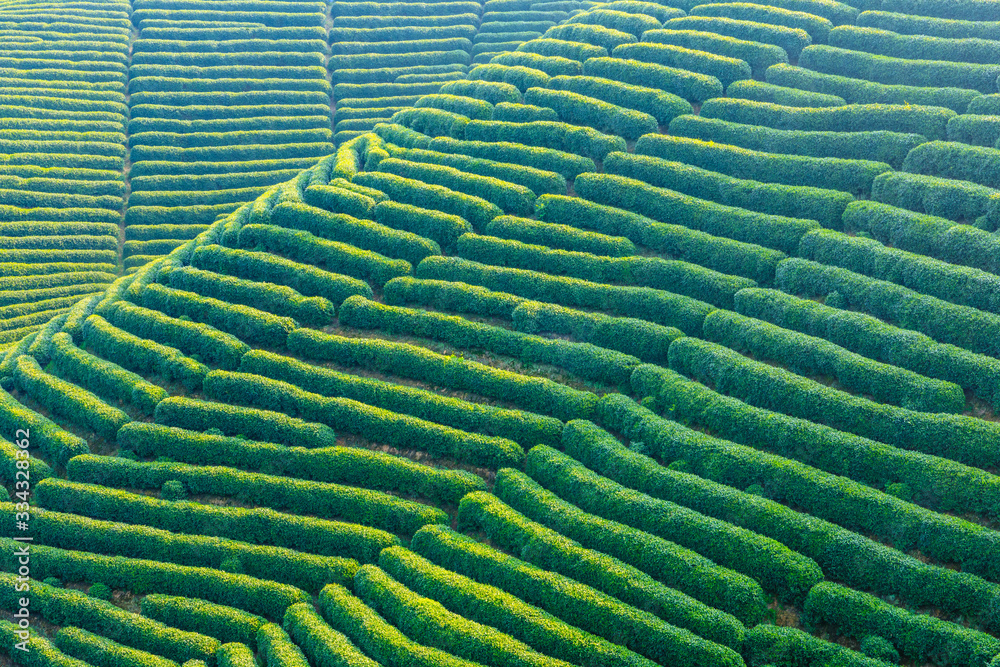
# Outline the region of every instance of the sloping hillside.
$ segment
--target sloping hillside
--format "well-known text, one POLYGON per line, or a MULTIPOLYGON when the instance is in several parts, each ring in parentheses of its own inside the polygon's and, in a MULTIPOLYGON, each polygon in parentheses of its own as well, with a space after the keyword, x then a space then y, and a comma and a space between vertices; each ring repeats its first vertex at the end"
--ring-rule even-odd
POLYGON ((0 580, 0 658, 27 665, 429 665, 859 666, 1000 664, 1000 423, 1000 269, 998 247, 1000 13, 991 2, 775 0, 770 4, 514 2, 362 3, 135 0, 132 5, 0 4, 0 33, 22 45, 3 57, 3 206, 0 311, 10 345, 0 356, 0 475, 7 493, 0 580), (30 640, 12 621, 28 606, 30 640), (18 538, 31 538, 29 564, 20 561, 18 538), (32 579, 25 606, 17 575, 32 579))

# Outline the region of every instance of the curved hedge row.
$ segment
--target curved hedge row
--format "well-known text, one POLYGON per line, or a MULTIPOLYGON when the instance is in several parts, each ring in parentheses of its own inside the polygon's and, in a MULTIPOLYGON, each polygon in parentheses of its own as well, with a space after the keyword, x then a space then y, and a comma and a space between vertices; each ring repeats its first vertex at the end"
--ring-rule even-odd
MULTIPOLYGON (((588 469, 583 464, 551 448, 539 445, 529 452, 526 470, 536 482, 582 510, 673 542, 696 552, 720 565, 737 571, 757 581, 767 592, 775 594, 782 600, 794 601, 803 599, 810 588, 824 576, 815 562, 772 539, 725 521, 704 514, 696 510, 634 490, 588 469)), ((596 437, 594 433, 586 430, 599 431, 592 424, 575 421, 566 426, 573 431, 564 432, 564 446, 574 448, 573 439, 596 437)))
POLYGON ((443 138, 436 138, 429 143, 428 149, 444 153, 456 153, 483 159, 493 159, 557 173, 568 179, 588 171, 596 171, 595 162, 590 158, 563 151, 541 147, 529 146, 511 142, 459 141, 443 138))
POLYGON ((647 114, 656 119, 657 123, 664 125, 669 123, 674 118, 680 115, 692 113, 692 107, 688 102, 671 93, 652 88, 620 82, 594 76, 557 76, 550 79, 547 84, 550 89, 568 91, 647 114))
POLYGON ((412 345, 376 339, 346 338, 299 328, 289 339, 289 350, 305 358, 333 361, 345 366, 359 366, 435 384, 513 403, 527 409, 565 419, 591 414, 597 398, 594 394, 574 389, 554 381, 533 376, 523 375, 455 357, 449 357, 412 345))
POLYGON ((663 223, 622 209, 598 204, 576 197, 543 195, 537 202, 537 214, 540 220, 586 229, 593 229, 608 235, 624 236, 638 245, 645 246, 666 256, 680 259, 725 273, 749 277, 761 284, 773 283, 776 265, 787 256, 782 252, 693 230, 680 225, 663 223))
MULTIPOLYGON (((523 43, 515 51, 549 57, 557 57, 581 63, 592 57, 607 57, 609 52, 606 48, 586 42, 561 40, 547 37, 543 37, 523 43)), ((496 62, 503 62, 502 58, 496 62)))
POLYGON ((288 383, 242 373, 214 372, 206 380, 206 393, 219 399, 277 408, 285 412, 296 412, 331 423, 348 431, 375 441, 401 447, 417 436, 423 448, 435 454, 448 456, 480 465, 495 466, 509 460, 518 462, 522 450, 504 438, 478 436, 413 417, 375 408, 350 399, 342 398, 323 399, 318 395, 300 390, 288 383))
POLYGON ((872 199, 899 208, 957 221, 975 221, 976 226, 994 232, 998 222, 997 218, 998 208, 995 204, 1000 203, 1000 192, 991 188, 966 181, 902 172, 881 174, 873 184, 872 199))
MULTIPOLYGON (((358 567, 356 561, 345 558, 313 555, 281 547, 254 545, 233 539, 176 533, 158 528, 93 519, 79 515, 46 510, 31 509, 31 519, 38 541, 52 547, 69 549, 78 545, 81 538, 86 538, 90 551, 116 556, 155 560, 167 560, 182 566, 220 569, 224 560, 235 559, 239 561, 245 574, 260 579, 292 585, 307 591, 316 591, 330 581, 349 581, 358 567), (164 553, 172 553, 168 560, 163 557, 164 553)), ((12 507, 0 510, 13 520, 15 511, 12 507)))
MULTIPOLYGON (((794 254, 803 235, 820 226, 816 221, 771 215, 714 203, 655 187, 638 180, 607 174, 582 174, 574 183, 577 193, 584 198, 599 204, 623 208, 662 222, 685 227, 710 234, 794 254)), ((658 151, 666 159, 677 156, 670 154, 664 155, 658 151)), ((655 243, 643 244, 655 247, 655 243)))
POLYGON ((189 389, 198 387, 209 370, 205 365, 183 354, 176 348, 165 345, 140 337, 114 326, 99 315, 94 314, 85 319, 82 327, 83 337, 89 347, 95 354, 134 372, 151 372, 170 380, 177 381, 189 389))
POLYGON ((454 167, 422 162, 414 162, 390 157, 379 162, 378 167, 379 171, 441 187, 486 201, 506 212, 516 214, 530 213, 534 207, 535 195, 529 188, 492 177, 467 173, 454 167))
MULTIPOLYGON (((732 307, 734 294, 743 288, 757 286, 752 280, 723 274, 689 263, 652 257, 631 257, 613 258, 572 251, 552 250, 547 247, 467 233, 459 239, 456 253, 459 257, 483 264, 539 272, 556 276, 566 276, 596 283, 633 285, 646 288, 668 291, 721 307, 732 307)), ((701 329, 696 323, 686 323, 681 328, 692 335, 701 329)))
POLYGON ((141 603, 141 609, 144 616, 163 622, 171 626, 212 636, 223 642, 240 642, 249 646, 255 646, 258 633, 267 622, 264 618, 244 611, 192 598, 164 595, 155 593, 144 596, 141 603))
MULTIPOLYGON (((920 214, 873 201, 852 203, 845 212, 845 227, 867 232, 882 243, 893 248, 939 259, 952 264, 963 265, 1000 275, 1000 239, 987 232, 969 225, 957 224, 950 220, 920 214)), ((876 183, 876 188, 873 192, 891 198, 893 187, 901 188, 914 181, 907 179, 902 184, 876 183)))
MULTIPOLYGON (((780 46, 738 39, 712 32, 669 29, 651 30, 642 35, 643 42, 666 44, 693 50, 703 51, 746 62, 752 70, 761 74, 771 65, 783 63, 788 64, 788 54, 780 46)), ((728 83, 723 81, 727 88, 735 81, 728 83)))
POLYGON ((549 223, 512 216, 500 216, 492 221, 485 229, 487 235, 545 246, 555 249, 583 252, 613 257, 625 257, 637 254, 636 246, 627 238, 586 231, 567 225, 549 223))
POLYGON ((720 566, 690 550, 645 532, 585 512, 555 495, 524 474, 510 469, 499 471, 496 480, 495 492, 500 499, 532 520, 537 521, 571 539, 579 541, 584 547, 602 552, 632 565, 670 586, 714 607, 732 614, 749 627, 755 624, 765 615, 764 593, 759 585, 749 577, 720 566))
MULTIPOLYGON (((635 358, 590 344, 548 339, 491 325, 469 322, 461 318, 379 304, 355 298, 347 307, 345 321, 358 328, 378 329, 444 341, 462 347, 472 347, 512 357, 526 364, 535 363, 550 364, 592 381, 617 381, 637 362, 635 358)), ((399 290, 393 289, 392 293, 383 299, 388 303, 399 302, 399 290)), ((454 283, 455 290, 468 287, 460 283, 454 283)))
POLYGON ((353 667, 379 667, 379 663, 369 658, 363 653, 343 634, 331 628, 309 602, 293 604, 286 610, 283 620, 283 626, 287 633, 291 646, 299 646, 303 654, 302 666, 315 665, 319 667, 338 667, 342 665, 353 667))
POLYGON ((288 334, 299 325, 292 318, 273 315, 262 310, 209 297, 204 297, 195 293, 166 287, 155 283, 147 286, 142 293, 142 305, 172 317, 187 317, 233 335, 248 343, 277 347, 282 346, 288 334))
MULTIPOLYGON (((442 94, 454 95, 482 100, 494 105, 502 102, 517 103, 521 101, 519 88, 510 83, 488 80, 460 80, 447 83, 440 89, 442 94)), ((469 72, 470 78, 473 72, 489 66, 482 65, 469 72)), ((483 71, 478 73, 483 74, 487 72, 483 71)))
POLYGON ((609 52, 617 46, 628 43, 633 43, 637 41, 636 36, 627 32, 597 24, 593 24, 575 21, 569 23, 555 26, 544 32, 545 39, 553 39, 563 41, 588 43, 603 48, 609 52))
POLYGON ((712 52, 697 50, 660 42, 650 42, 644 37, 644 42, 635 44, 627 44, 616 47, 612 52, 613 58, 657 64, 663 66, 696 72, 719 80, 724 87, 735 81, 752 78, 752 71, 749 64, 741 59, 718 55, 712 52))
MULTIPOLYGON (((368 665, 367 659, 361 660, 361 655, 351 643, 355 644, 367 655, 379 660, 376 664, 389 667, 475 667, 479 664, 455 656, 442 650, 418 644, 341 586, 330 583, 320 592, 318 604, 319 610, 335 631, 348 638, 347 647, 341 648, 338 642, 333 644, 341 654, 349 652, 351 664, 368 665)), ((347 661, 341 658, 342 663, 347 661)))
POLYGON ((290 446, 313 448, 335 446, 336 436, 333 430, 325 425, 308 422, 276 412, 173 396, 158 403, 155 413, 156 423, 168 426, 179 426, 190 430, 205 431, 211 428, 217 428, 223 432, 269 442, 280 442, 290 446))
POLYGON ((597 25, 616 30, 639 37, 646 31, 661 27, 661 21, 674 17, 683 15, 682 10, 672 7, 660 5, 654 10, 648 10, 644 12, 634 11, 635 7, 618 5, 623 11, 619 11, 609 6, 594 9, 574 15, 566 22, 570 24, 597 25), (655 16, 648 15, 649 11, 653 11, 655 16))
POLYGON ((579 339, 607 349, 617 350, 645 361, 654 362, 664 362, 670 342, 684 335, 679 329, 655 324, 637 318, 610 317, 606 315, 567 308, 557 305, 526 301, 514 309, 511 315, 512 323, 516 329, 530 333, 545 332, 567 334, 579 339))
POLYGON ((161 500, 95 485, 49 479, 35 485, 37 504, 96 519, 149 526, 154 525, 173 532, 238 539, 255 544, 270 544, 320 555, 348 557, 361 562, 373 562, 382 548, 399 543, 399 538, 385 531, 358 525, 282 513, 264 508, 221 507, 194 502, 161 500), (184 512, 177 512, 176 507, 184 507, 184 512))
POLYGON ((913 613, 882 601, 874 596, 851 590, 830 582, 822 582, 811 590, 804 604, 804 612, 811 623, 822 623, 842 635, 857 637, 872 634, 890 639, 902 656, 917 660, 937 660, 950 663, 987 666, 1000 651, 1000 640, 987 634, 929 616, 913 613))
POLYGON ((448 609, 474 621, 494 627, 520 640, 537 650, 555 658, 575 663, 590 661, 596 666, 626 665, 630 667, 652 667, 655 663, 634 653, 623 647, 582 630, 524 602, 514 595, 494 586, 477 582, 470 578, 441 567, 422 557, 401 547, 392 547, 382 551, 379 558, 379 567, 415 592, 437 601, 448 609))
POLYGON ((850 395, 763 363, 749 360, 722 346, 690 338, 678 341, 670 347, 670 365, 672 369, 713 387, 718 391, 759 406, 799 417, 906 449, 912 449, 982 467, 994 465, 997 455, 988 443, 996 436, 990 426, 981 420, 956 415, 916 413, 910 410, 883 405, 850 395))
POLYGON ((432 184, 384 172, 374 172, 364 171, 355 176, 354 182, 360 185, 377 189, 387 194, 392 201, 438 211, 463 218, 472 224, 473 228, 481 229, 502 211, 498 206, 478 197, 454 191, 444 186, 432 184))
POLYGON ((952 142, 933 141, 917 147, 909 154, 903 164, 902 170, 911 173, 968 181, 992 188, 1000 188, 1000 150, 952 142))
MULTIPOLYGON (((108 602, 94 598, 81 591, 57 588, 31 579, 32 611, 44 619, 82 629, 90 628, 110 641, 115 641, 130 647, 178 661, 202 659, 214 662, 214 654, 220 644, 218 640, 206 636, 179 630, 123 610, 108 602)), ((40 664, 76 667, 85 664, 80 661, 69 662, 67 657, 36 635, 29 644, 45 661, 40 664)), ((12 574, 2 573, 0 577, 0 606, 12 611, 18 608, 17 578, 12 574)), ((16 625, 5 622, 4 630, 10 627, 11 641, 16 625)), ((3 540, 15 546, 13 541, 3 540)))
MULTIPOLYGON (((846 159, 855 159, 887 163, 896 168, 900 167, 910 150, 927 141, 923 135, 884 130, 850 132, 840 131, 777 129, 742 122, 744 118, 737 122, 712 118, 709 114, 716 111, 717 107, 711 107, 701 116, 690 115, 675 119, 669 126, 672 135, 739 146, 743 148, 765 152, 846 159)), ((715 99, 704 106, 714 104, 715 99)))
MULTIPOLYGON (((831 266, 838 266, 873 278, 898 284, 922 294, 965 306, 993 313, 1000 313, 1000 276, 977 269, 958 265, 893 247, 889 248, 876 240, 849 236, 838 232, 824 230, 806 235, 800 244, 799 257, 831 266)), ((868 208, 864 207, 852 213, 852 217, 868 208)), ((988 238, 992 236, 982 232, 988 238)))
POLYGON ((701 112, 705 117, 730 122, 789 130, 841 132, 869 132, 873 130, 910 133, 931 139, 938 139, 946 136, 946 124, 957 114, 943 108, 906 105, 852 105, 816 108, 791 107, 740 99, 716 99, 705 104, 701 112))
POLYGON ((408 635, 424 645, 477 662, 471 664, 501 664, 513 667, 571 667, 570 663, 555 659, 535 651, 527 645, 498 630, 471 620, 448 610, 438 602, 415 593, 374 565, 365 565, 356 576, 353 586, 359 598, 390 623, 406 631, 408 635))
MULTIPOLYGON (((704 318, 714 307, 702 301, 690 297, 651 288, 612 286, 579 279, 556 276, 530 270, 495 267, 463 259, 442 257, 428 259, 420 265, 417 277, 468 283, 514 294, 525 298, 547 302, 573 308, 587 308, 650 321, 668 326, 674 326, 687 333, 699 333, 704 318)), ((608 368, 602 381, 614 385, 620 384, 622 374, 630 372, 630 365, 618 364, 608 368)))
MULTIPOLYGON (((302 230, 331 241, 375 254, 413 264, 419 263, 424 257, 440 254, 441 250, 437 243, 413 233, 386 227, 371 220, 370 208, 365 219, 359 219, 343 210, 348 207, 340 207, 340 212, 334 213, 306 204, 295 202, 283 202, 272 209, 271 220, 273 224, 292 229, 302 230)), ((335 188, 342 192, 363 197, 345 189, 335 188)), ((320 186, 311 186, 307 191, 320 186)))
POLYGON ((119 400, 130 403, 139 409, 149 414, 153 412, 157 403, 168 396, 166 390, 113 363, 92 355, 75 346, 69 334, 61 332, 53 335, 51 349, 52 359, 62 377, 74 382, 107 400, 119 400))
POLYGON ((832 664, 844 667, 883 667, 884 661, 861 654, 835 643, 820 639, 795 628, 762 624, 749 631, 745 651, 752 664, 788 664, 793 661, 802 667, 823 667, 832 664))
MULTIPOLYGON (((289 635, 279 625, 272 623, 266 623, 259 629, 255 638, 259 652, 268 665, 274 665, 274 667, 309 667, 309 664, 302 650, 292 640, 289 635)), ((297 603, 290 606, 285 615, 288 618, 292 608, 298 609, 307 608, 315 613, 307 603, 297 603)))
POLYGON ((34 357, 27 354, 18 358, 13 371, 15 385, 26 395, 54 414, 94 432, 98 437, 111 440, 120 427, 132 419, 126 413, 106 403, 92 393, 78 386, 43 371, 34 357))
MULTIPOLYGON (((457 522, 461 528, 483 532, 496 546, 520 555, 527 562, 612 596, 626 603, 646 610, 680 630, 666 640, 676 645, 680 655, 690 656, 694 660, 704 660, 707 646, 699 638, 737 650, 742 643, 746 630, 735 617, 715 609, 657 581, 647 574, 613 557, 582 547, 551 529, 534 522, 511 508, 492 494, 482 492, 470 494, 461 500, 457 522)), ((511 468, 500 472, 514 472, 511 468)))
MULTIPOLYGON (((557 420, 530 413, 477 404, 438 395, 433 392, 316 367, 263 351, 254 351, 245 356, 241 364, 241 371, 260 375, 293 384, 307 391, 326 396, 341 396, 464 430, 509 438, 525 444, 538 441, 550 442, 558 439, 562 424, 557 420)), ((352 315, 350 326, 371 325, 370 316, 352 315)), ((347 312, 355 312, 360 304, 355 301, 347 312)))
POLYGON ((346 274, 381 286, 391 278, 412 273, 412 265, 403 259, 392 259, 373 251, 359 249, 345 243, 323 239, 307 231, 295 231, 271 225, 249 224, 239 229, 238 242, 242 248, 254 248, 260 246, 272 252, 278 252, 292 260, 340 271, 346 274))
POLYGON ((390 201, 379 202, 373 212, 373 219, 381 225, 415 234, 432 240, 447 250, 453 250, 457 238, 463 234, 472 230, 471 224, 459 216, 390 201))
POLYGON ((921 294, 902 286, 861 275, 839 267, 825 266, 803 259, 789 259, 782 263, 776 274, 776 285, 788 294, 824 296, 837 291, 846 306, 867 312, 902 327, 912 329, 929 335, 941 342, 959 346, 979 354, 1000 355, 1000 341, 995 336, 1000 330, 1000 316, 921 294))
POLYGON ((987 21, 943 18, 890 11, 864 11, 858 16, 857 25, 909 35, 923 35, 935 37, 980 39, 993 41, 1000 40, 1000 21, 987 21))
POLYGON ((962 63, 992 64, 1000 60, 1000 45, 990 41, 972 38, 955 39, 921 35, 902 35, 895 32, 868 27, 850 26, 841 25, 830 32, 829 46, 881 55, 918 60, 947 61, 962 63))
MULTIPOLYGON (((833 28, 833 23, 826 18, 815 14, 772 6, 735 2, 729 3, 716 3, 699 5, 688 10, 691 16, 723 17, 736 20, 775 25, 804 30, 816 44, 826 43, 829 33, 833 28)), ((812 13, 813 3, 809 2, 808 6, 812 13)), ((800 3, 799 7, 805 7, 807 3, 800 3)))
POLYGON ((353 294, 372 295, 371 288, 364 282, 356 278, 329 272, 308 264, 298 263, 266 252, 248 251, 224 247, 220 245, 199 245, 190 258, 191 267, 205 271, 250 280, 266 281, 289 287, 309 297, 327 298, 334 306, 338 306, 344 299, 353 294))
MULTIPOLYGON (((767 487, 774 499, 793 503, 820 518, 890 541, 900 549, 920 548, 929 556, 948 562, 964 562, 965 570, 995 579, 995 568, 989 561, 996 547, 992 533, 978 525, 939 513, 954 509, 994 516, 999 486, 995 476, 955 462, 900 449, 800 419, 761 409, 715 392, 670 370, 646 365, 634 373, 632 388, 651 397, 653 407, 662 408, 667 415, 710 430, 733 441, 690 440, 706 449, 701 453, 684 448, 677 455, 715 481, 738 486, 754 483, 767 487), (736 469, 711 469, 718 456, 741 462, 736 469), (879 485, 898 495, 912 494, 920 506, 877 489, 879 485), (774 443, 765 454, 749 448, 761 448, 764 443, 774 443), (839 476, 831 485, 831 475, 839 476)), ((983 611, 992 595, 990 585, 964 574, 949 584, 973 609, 983 611)))
MULTIPOLYGON (((564 441, 570 454, 600 472, 665 500, 684 502, 712 516, 730 520, 795 550, 797 557, 815 559, 827 575, 852 586, 899 597, 914 605, 931 605, 988 619, 990 606, 997 595, 998 587, 976 576, 928 564, 818 517, 823 516, 852 527, 881 535, 900 520, 870 517, 873 502, 853 500, 851 491, 875 492, 849 482, 846 489, 842 480, 790 460, 710 437, 659 417, 626 397, 608 394, 600 405, 601 418, 608 427, 623 432, 632 442, 644 442, 648 451, 663 460, 683 460, 701 476, 676 472, 604 436, 603 445, 592 452, 573 445, 580 429, 572 422, 564 430, 564 441), (754 484, 772 487, 784 498, 818 516, 801 513, 774 501, 733 489, 754 484)), ((932 543, 949 562, 957 557, 985 574, 993 567, 988 559, 979 559, 980 543, 993 541, 984 530, 966 522, 964 528, 941 531, 932 543), (971 541, 956 550, 955 537, 964 533, 971 541)), ((922 521, 914 516, 909 540, 923 534, 922 521)), ((917 508, 915 515, 932 518, 941 516, 917 508)), ((650 373, 660 377, 673 373, 654 367, 650 373)), ((879 497, 899 508, 902 504, 883 494, 879 497)))
MULTIPOLYGON (((36 545, 32 547, 32 565, 40 577, 52 577, 71 582, 104 582, 111 588, 144 593, 155 589, 167 594, 192 596, 196 593, 205 599, 271 617, 279 616, 289 604, 309 598, 307 593, 292 586, 209 568, 183 566, 151 560, 124 558, 36 545)), ((105 618, 89 626, 106 637, 161 655, 165 653, 153 644, 140 645, 136 625, 150 623, 160 624, 128 613, 110 604, 73 590, 53 589, 67 593, 78 593, 88 600, 60 600, 47 609, 43 601, 43 615, 48 616, 50 622, 72 620, 79 627, 89 627, 80 621, 93 621, 92 611, 105 618), (121 616, 107 618, 106 612, 122 612, 121 616), (121 626, 113 630, 107 626, 117 622, 121 626), (69 602, 68 610, 58 602, 69 602), (55 612, 51 617, 44 612, 55 612)), ((181 636, 179 642, 187 652, 202 644, 202 635, 177 631, 181 636)), ((13 553, 16 542, 2 537, 2 544, 13 553)), ((32 584, 32 598, 42 598, 39 585, 32 584)), ((162 635, 148 639, 163 639, 162 635)))
POLYGON ((826 158, 777 154, 751 150, 729 145, 664 135, 647 135, 636 142, 636 152, 693 165, 739 178, 766 178, 768 182, 827 188, 868 195, 875 177, 893 169, 886 163, 852 159, 826 158))
POLYGON ((797 58, 803 49, 811 44, 813 40, 809 33, 802 29, 753 20, 743 20, 721 16, 697 16, 693 15, 669 19, 663 23, 663 29, 674 30, 691 30, 716 34, 741 40, 778 46, 786 52, 789 58, 797 58))
MULTIPOLYGON (((530 334, 549 332, 569 334, 576 339, 609 350, 617 350, 644 360, 657 361, 665 359, 670 342, 684 334, 677 329, 654 324, 639 319, 615 317, 526 300, 512 295, 462 283, 404 278, 388 283, 383 300, 389 304, 416 303, 432 305, 436 308, 488 316, 510 318, 515 329, 530 334)), ((415 321, 407 331, 421 331, 424 335, 451 340, 465 340, 470 345, 514 352, 518 348, 544 362, 550 362, 586 377, 601 377, 599 368, 604 362, 626 368, 631 364, 598 349, 552 341, 542 343, 538 336, 525 338, 496 332, 498 328, 472 324, 459 325, 453 316, 409 312, 415 321), (433 323, 454 329, 440 334, 434 332, 433 323), (498 345, 497 341, 508 341, 515 346, 498 345), (564 351, 563 355, 553 353, 564 351)))
POLYGON ((552 193, 559 194, 566 192, 566 178, 555 172, 522 165, 452 153, 444 153, 431 150, 417 149, 401 149, 393 152, 394 156, 411 161, 435 164, 451 167, 468 174, 492 178, 526 187, 536 194, 552 193))
MULTIPOLYGON (((305 297, 292 288, 264 281, 254 281, 185 266, 171 269, 165 273, 165 281, 172 287, 235 304, 247 305, 282 316, 293 318, 307 325, 322 326, 333 320, 335 312, 333 304, 325 297, 305 297)), ((164 275, 161 269, 161 282, 164 275)))
POLYGON ((995 92, 997 88, 996 81, 1000 73, 1000 64, 984 65, 933 60, 916 60, 878 55, 821 45, 813 45, 803 50, 799 60, 799 66, 826 74, 848 75, 878 83, 894 85, 914 85, 932 87, 948 87, 975 90, 985 94, 995 92))
POLYGON ((544 55, 522 51, 509 51, 495 56, 490 60, 490 64, 496 64, 511 67, 522 67, 540 71, 549 76, 566 75, 577 75, 581 73, 582 65, 580 61, 571 59, 556 55, 544 55))
POLYGON ((653 185, 721 204, 779 216, 815 220, 825 227, 838 229, 843 227, 841 220, 845 209, 855 199, 848 193, 815 187, 762 183, 755 180, 744 180, 686 164, 648 156, 623 153, 614 153, 609 155, 604 164, 606 173, 641 180, 653 185))
MULTIPOLYGON (((89 664, 109 664, 114 666, 149 665, 153 667, 179 667, 177 662, 148 652, 135 649, 72 626, 65 626, 53 635, 53 645, 70 658, 64 657, 60 659, 47 658, 52 662, 41 662, 60 667, 82 667, 89 664)), ((38 650, 42 647, 28 645, 31 649, 38 650)), ((40 649, 44 655, 46 649, 40 649)))
POLYGON ((795 332, 729 311, 715 310, 707 316, 703 328, 706 339, 740 352, 748 353, 755 359, 782 363, 794 372, 803 375, 834 377, 844 389, 854 393, 872 396, 875 400, 917 411, 961 414, 965 408, 965 394, 958 385, 928 378, 892 365, 875 362, 824 340, 795 332))
POLYGON ((407 107, 395 113, 389 118, 389 122, 407 127, 418 132, 433 137, 444 136, 460 139, 464 138, 466 127, 469 121, 468 116, 432 107, 407 107))
POLYGON ((591 126, 601 131, 622 136, 627 140, 633 140, 644 134, 658 131, 658 121, 649 114, 620 106, 570 91, 535 88, 530 88, 524 95, 525 103, 554 109, 561 120, 575 124, 591 126))
POLYGON ((466 138, 471 141, 482 142, 492 142, 508 140, 518 143, 563 151, 601 161, 609 152, 625 150, 626 140, 621 136, 605 134, 590 127, 572 125, 568 123, 548 121, 537 121, 526 123, 514 123, 495 121, 471 121, 466 127, 466 138))
MULTIPOLYGON (((512 86, 523 93, 527 88, 535 86, 545 87, 549 77, 548 73, 539 69, 521 65, 506 65, 498 63, 490 63, 474 66, 468 73, 469 79, 474 82, 478 81, 504 83, 512 86)), ((514 98, 503 101, 518 102, 514 98)))
POLYGON ((1000 12, 996 6, 985 0, 972 0, 958 7, 953 7, 950 3, 940 0, 885 0, 882 8, 886 11, 937 17, 944 17, 962 20, 975 21, 1000 21, 1000 12))
POLYGON ((972 100, 980 96, 979 91, 952 87, 923 87, 911 85, 877 83, 861 79, 822 73, 803 68, 780 64, 769 67, 765 75, 768 83, 809 91, 839 96, 851 104, 883 104, 902 105, 913 104, 942 107, 963 114, 972 100))
POLYGON ((612 638, 629 649, 659 662, 687 664, 685 659, 697 657, 702 661, 696 664, 741 666, 744 662, 735 651, 704 640, 686 643, 682 640, 691 636, 678 630, 648 612, 637 609, 593 588, 529 564, 445 528, 435 529, 422 529, 414 536, 412 547, 416 552, 438 565, 481 582, 485 580, 502 585, 503 589, 516 595, 529 604, 536 606, 599 637, 612 638))
MULTIPOLYGON (((582 72, 585 76, 601 78, 636 86, 646 86, 666 92, 693 103, 700 103, 711 98, 721 96, 724 90, 722 83, 716 77, 654 63, 616 58, 592 58, 585 63, 582 72)), ((574 72, 569 75, 580 74, 574 72)))
POLYGON ((953 345, 939 343, 928 336, 915 331, 897 327, 864 313, 843 310, 773 290, 750 289, 742 291, 735 298, 737 313, 769 321, 783 327, 826 339, 845 348, 868 357, 931 377, 956 383, 992 404, 1000 400, 996 387, 1000 376, 1000 361, 965 350, 953 345))
POLYGON ((427 523, 443 523, 449 520, 446 514, 440 509, 380 492, 343 485, 293 479, 281 476, 246 472, 227 467, 154 462, 143 463, 121 458, 86 455, 75 457, 67 467, 69 480, 111 487, 139 489, 160 489, 166 481, 175 480, 183 484, 187 492, 196 495, 231 496, 253 505, 330 519, 350 519, 355 522, 402 535, 410 535, 427 523))
POLYGON ((137 337, 180 349, 192 355, 197 355, 210 363, 229 368, 235 368, 241 355, 250 350, 248 345, 232 335, 218 330, 206 324, 187 321, 165 315, 158 311, 121 301, 115 303, 110 318, 114 325, 137 337))
POLYGON ((425 107, 438 109, 465 116, 471 119, 486 120, 490 119, 493 111, 493 104, 484 100, 456 95, 439 93, 425 95, 421 97, 414 103, 414 107, 419 108, 425 107))
POLYGON ((202 433, 154 424, 133 422, 120 429, 117 440, 121 448, 132 450, 143 456, 164 456, 187 463, 203 465, 225 465, 312 480, 378 489, 425 498, 442 503, 456 504, 465 493, 486 488, 481 478, 465 471, 434 468, 413 462, 402 457, 361 448, 332 446, 309 449, 202 433))

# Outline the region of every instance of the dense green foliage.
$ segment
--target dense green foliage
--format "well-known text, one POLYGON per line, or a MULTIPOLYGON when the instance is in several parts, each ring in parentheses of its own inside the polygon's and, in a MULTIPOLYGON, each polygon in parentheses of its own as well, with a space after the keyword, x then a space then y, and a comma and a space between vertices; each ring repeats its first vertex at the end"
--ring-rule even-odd
POLYGON ((996 667, 1000 657, 1000 459, 996 418, 1000 405, 1000 92, 1000 13, 992 0, 775 0, 702 4, 697 0, 515 0, 396 2, 294 0, 109 0, 99 3, 0 3, 0 510, 7 529, 0 546, 0 622, 0 662, 37 667, 437 667, 872 666, 898 662, 996 667))

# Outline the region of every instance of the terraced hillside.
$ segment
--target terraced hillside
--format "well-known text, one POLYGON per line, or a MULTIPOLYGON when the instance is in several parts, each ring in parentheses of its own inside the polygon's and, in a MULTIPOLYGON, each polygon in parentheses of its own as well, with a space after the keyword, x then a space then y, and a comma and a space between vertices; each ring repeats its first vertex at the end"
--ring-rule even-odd
POLYGON ((0 251, 0 279, 10 278, 30 291, 0 300, 0 345, 21 339, 78 300, 195 237, 216 220, 331 153, 335 144, 364 133, 427 93, 437 93, 446 82, 466 77, 471 62, 485 62, 502 49, 513 49, 569 16, 568 5, 538 14, 528 26, 519 14, 473 2, 373 4, 369 2, 148 0, 108 3, 75 2, 45 3, 27 1, 0 2, 4 54, 0 72, 3 172, 0 224, 7 239, 0 251))
POLYGON ((3 252, 0 316, 9 346, 0 353, 0 514, 0 662, 35 666, 528 666, 1000 666, 1000 239, 1000 93, 1000 11, 996 2, 771 0, 771 4, 505 1, 421 3, 135 0, 131 3, 0 3, 0 34, 8 45, 0 88, 3 252))

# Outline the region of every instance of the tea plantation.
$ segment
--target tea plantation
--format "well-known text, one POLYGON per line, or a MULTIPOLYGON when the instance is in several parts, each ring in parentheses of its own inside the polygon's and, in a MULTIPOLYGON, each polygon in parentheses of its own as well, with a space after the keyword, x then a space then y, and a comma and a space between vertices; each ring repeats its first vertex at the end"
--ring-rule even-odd
POLYGON ((1000 4, 994 0, 871 0, 647 1, 0 0, 0 665, 79 667, 1000 667, 1000 4))

